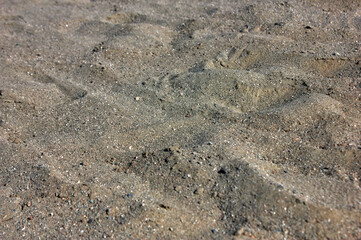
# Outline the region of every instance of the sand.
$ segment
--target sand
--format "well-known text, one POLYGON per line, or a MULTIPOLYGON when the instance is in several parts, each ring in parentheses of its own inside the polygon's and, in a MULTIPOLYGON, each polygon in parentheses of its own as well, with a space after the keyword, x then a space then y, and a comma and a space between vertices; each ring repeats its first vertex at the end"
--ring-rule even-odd
POLYGON ((181 1, 161 0, 117 1, 95 0, 61 1, 39 0, 30 1, 4 0, 0 5, 0 239, 314 239, 361 239, 361 49, 361 6, 358 0, 248 1, 181 1))

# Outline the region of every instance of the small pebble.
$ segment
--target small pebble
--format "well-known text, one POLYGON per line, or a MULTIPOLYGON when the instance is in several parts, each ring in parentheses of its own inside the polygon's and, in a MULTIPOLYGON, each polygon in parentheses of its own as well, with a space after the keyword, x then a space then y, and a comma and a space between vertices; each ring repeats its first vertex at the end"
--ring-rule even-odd
POLYGON ((204 193, 204 189, 203 188, 199 188, 195 190, 194 193, 198 195, 202 195, 204 193))
POLYGON ((180 186, 176 186, 175 188, 175 192, 176 190, 179 194, 182 190, 182 187, 180 186))
POLYGON ((218 172, 220 174, 226 174, 227 172, 225 168, 221 168, 218 172))

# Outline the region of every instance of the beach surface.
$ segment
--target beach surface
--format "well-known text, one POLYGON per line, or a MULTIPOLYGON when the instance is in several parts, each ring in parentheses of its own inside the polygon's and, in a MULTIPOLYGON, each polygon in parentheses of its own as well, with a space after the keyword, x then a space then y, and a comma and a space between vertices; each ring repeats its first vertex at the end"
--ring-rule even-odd
POLYGON ((2 0, 0 7, 0 239, 280 239, 361 239, 361 3, 357 0, 291 0, 221 1, 161 0, 156 1, 54 0, 2 0))

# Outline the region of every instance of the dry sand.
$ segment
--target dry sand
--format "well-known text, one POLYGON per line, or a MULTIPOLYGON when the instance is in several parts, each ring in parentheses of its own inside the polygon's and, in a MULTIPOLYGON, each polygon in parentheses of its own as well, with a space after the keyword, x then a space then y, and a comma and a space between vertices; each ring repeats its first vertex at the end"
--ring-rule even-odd
POLYGON ((58 0, 2 0, 0 7, 0 239, 330 239, 361 239, 361 127, 361 7, 359 0, 246 1, 180 1, 164 0, 154 1, 58 0))

